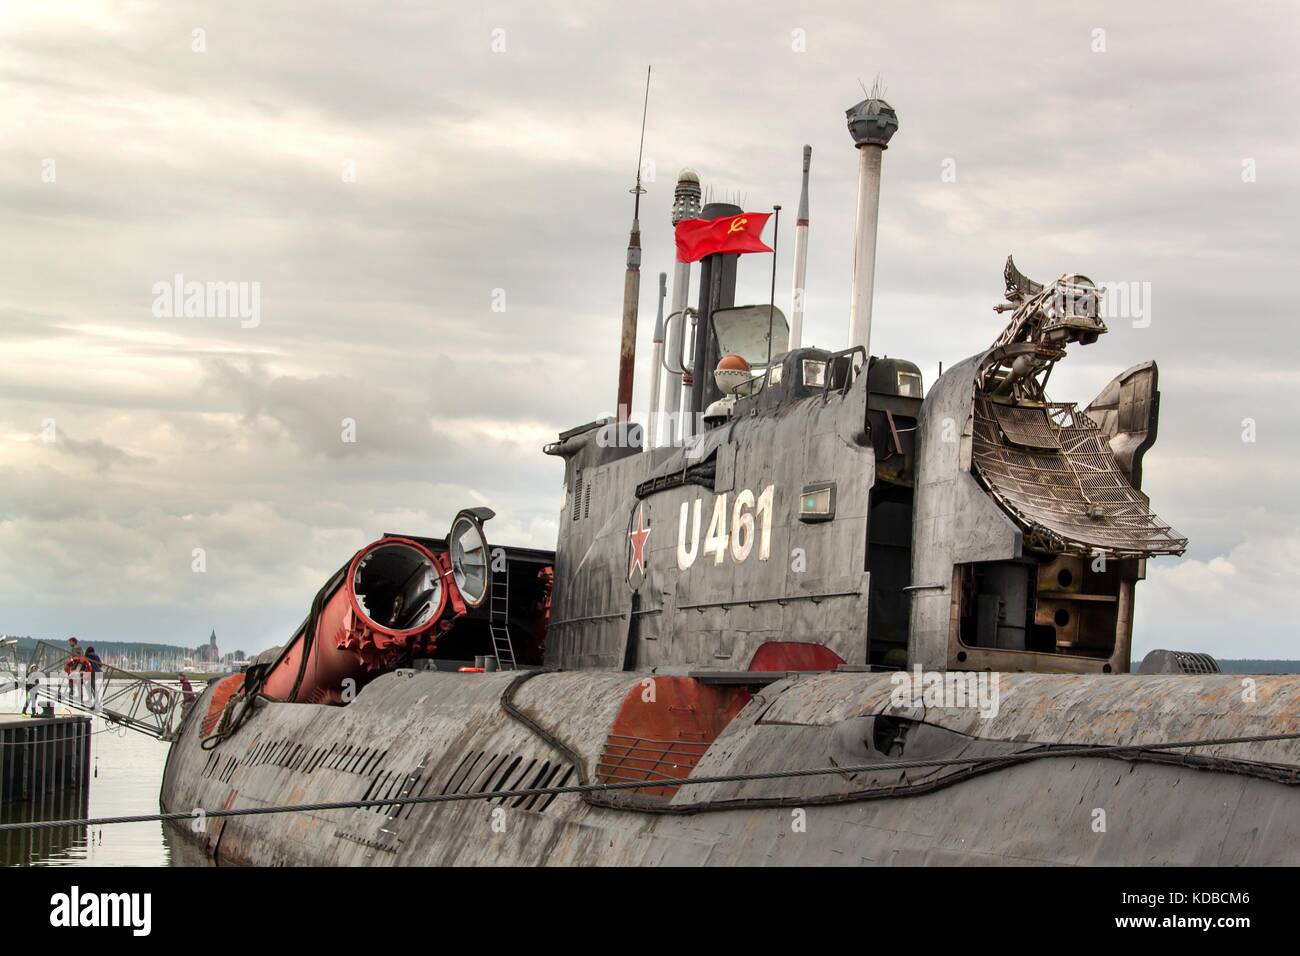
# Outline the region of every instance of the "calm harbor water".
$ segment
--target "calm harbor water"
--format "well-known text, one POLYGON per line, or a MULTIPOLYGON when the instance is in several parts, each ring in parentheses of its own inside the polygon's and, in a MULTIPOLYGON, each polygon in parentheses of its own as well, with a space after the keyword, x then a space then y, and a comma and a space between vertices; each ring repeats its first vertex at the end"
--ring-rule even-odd
MULTIPOLYGON (((0 822, 66 819, 156 813, 159 809, 159 791, 169 744, 138 732, 117 727, 102 718, 95 717, 91 742, 91 777, 88 789, 36 796, 31 800, 0 807, 0 822)), ((189 846, 177 847, 177 839, 164 831, 163 823, 154 822, 0 833, 0 866, 153 866, 192 865, 201 860, 189 846)), ((22 705, 3 700, 0 710, 14 713, 22 705)))

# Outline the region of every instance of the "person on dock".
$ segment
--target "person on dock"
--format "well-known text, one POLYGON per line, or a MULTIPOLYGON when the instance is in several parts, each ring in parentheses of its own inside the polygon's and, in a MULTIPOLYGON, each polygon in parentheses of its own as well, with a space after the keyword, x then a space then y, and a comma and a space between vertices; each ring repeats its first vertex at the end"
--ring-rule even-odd
POLYGON ((93 646, 88 646, 83 657, 89 666, 91 697, 92 702, 98 702, 97 687, 97 674, 102 670, 103 664, 102 660, 95 650, 93 646))
POLYGON ((81 678, 83 658, 77 637, 73 636, 68 639, 68 658, 64 667, 65 673, 68 677, 68 687, 69 699, 73 700, 78 699, 77 685, 81 678))
POLYGON ((25 692, 23 713, 32 717, 39 717, 38 691, 41 678, 40 672, 29 665, 25 681, 25 692))
POLYGON ((178 678, 182 693, 182 721, 196 700, 197 696, 191 683, 188 679, 184 672, 178 672, 178 678))

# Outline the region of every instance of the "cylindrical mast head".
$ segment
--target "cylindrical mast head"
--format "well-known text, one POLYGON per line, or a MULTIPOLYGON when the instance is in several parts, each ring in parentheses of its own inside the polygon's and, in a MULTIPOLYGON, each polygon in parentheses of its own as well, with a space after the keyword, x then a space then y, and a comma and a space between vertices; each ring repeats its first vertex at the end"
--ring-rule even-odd
POLYGON ((807 225, 809 217, 808 193, 810 168, 812 149, 811 145, 804 145, 803 150, 802 179, 800 200, 796 225, 807 225))
POLYGON ((872 96, 846 111, 848 129, 859 152, 859 179, 854 251, 853 277, 850 310, 849 347, 860 346, 869 354, 882 155, 899 126, 896 111, 878 96, 872 96))
POLYGON ((686 168, 681 171, 675 188, 671 219, 674 226, 682 220, 698 218, 700 214, 702 193, 698 174, 692 169, 686 168))
POLYGON ((862 101, 846 111, 848 128, 857 148, 870 145, 886 148, 899 126, 896 111, 884 100, 874 96, 862 101))

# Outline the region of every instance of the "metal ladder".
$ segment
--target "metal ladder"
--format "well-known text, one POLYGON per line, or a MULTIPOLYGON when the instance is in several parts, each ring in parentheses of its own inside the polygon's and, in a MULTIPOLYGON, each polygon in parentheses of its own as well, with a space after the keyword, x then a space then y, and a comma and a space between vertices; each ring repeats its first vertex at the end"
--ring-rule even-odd
POLYGON ((507 560, 502 571, 493 570, 489 603, 489 624, 495 654, 500 670, 514 670, 517 666, 508 625, 509 601, 509 565, 507 560))

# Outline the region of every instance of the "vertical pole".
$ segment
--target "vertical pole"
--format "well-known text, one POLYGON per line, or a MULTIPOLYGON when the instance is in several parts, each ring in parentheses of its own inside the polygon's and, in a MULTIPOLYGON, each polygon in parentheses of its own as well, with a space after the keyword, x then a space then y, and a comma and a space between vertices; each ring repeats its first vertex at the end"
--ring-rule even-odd
POLYGON ((863 145, 858 148, 859 167, 858 194, 855 235, 852 292, 850 312, 849 346, 861 345, 869 354, 872 313, 872 301, 879 206, 882 148, 874 145, 863 145))
MULTIPOLYGON (((667 443, 674 446, 678 444, 685 433, 678 419, 683 405, 683 382, 680 376, 669 375, 664 405, 667 413, 668 427, 667 443)), ((682 313, 686 309, 689 294, 691 263, 676 262, 674 267, 672 297, 670 314, 682 313)), ((683 341, 685 332, 685 318, 681 317, 670 329, 666 345, 666 352, 672 366, 684 359, 683 341)))
POLYGON ((32 748, 28 743, 35 729, 34 722, 15 729, 11 737, 12 751, 10 765, 11 776, 10 797, 14 800, 24 799, 28 789, 26 778, 28 771, 27 763, 32 748))
POLYGON ((661 271, 659 278, 658 312, 654 331, 651 368, 651 388, 648 439, 646 443, 646 450, 656 447, 660 444, 660 423, 661 383, 666 373, 663 367, 664 351, 664 302, 667 292, 667 275, 661 271))
POLYGON ((809 201, 808 197, 811 145, 804 145, 803 150, 802 185, 795 234, 791 319, 789 334, 788 349, 793 350, 801 347, 805 300, 805 289, 809 220, 809 201))
MULTIPOLYGON (((686 334, 685 311, 688 305, 691 276, 691 263, 675 261, 673 277, 673 290, 670 314, 680 314, 681 318, 670 329, 666 350, 672 365, 691 370, 692 360, 687 360, 684 345, 686 334)), ((679 377, 670 375, 665 405, 668 414, 669 428, 668 443, 673 446, 680 445, 691 432, 687 420, 691 403, 692 379, 687 371, 679 377)), ((682 221, 700 218, 702 191, 698 174, 692 169, 687 168, 680 171, 675 191, 671 220, 675 230, 682 221)), ((694 355, 694 336, 692 333, 690 353, 694 355)))
POLYGON ((631 234, 627 253, 620 351, 617 406, 617 417, 620 422, 630 420, 633 388, 639 299, 640 261, 641 256, 639 222, 634 221, 634 226, 631 234))
POLYGON ((774 204, 774 223, 772 247, 773 258, 772 262, 769 307, 769 326, 767 338, 768 344, 768 350, 766 368, 771 366, 774 347, 773 339, 774 329, 774 304, 776 277, 777 255, 779 235, 779 215, 782 207, 774 204))
POLYGON ((34 788, 37 794, 42 794, 48 790, 47 782, 49 765, 47 749, 47 745, 49 734, 49 728, 48 724, 42 724, 38 729, 38 738, 34 748, 38 760, 37 771, 34 788))
POLYGON ((639 300, 641 252, 639 217, 640 196, 645 192, 641 184, 641 166, 650 79, 650 69, 648 66, 641 132, 641 145, 638 152, 636 180, 632 191, 634 195, 634 214, 627 251, 621 336, 617 408, 616 416, 619 422, 630 421, 635 363, 635 355, 639 300))
MULTIPOLYGON (((738 253, 714 253, 701 259, 698 319, 695 347, 695 356, 692 362, 693 385, 689 410, 693 415, 698 415, 722 394, 712 378, 719 359, 717 343, 713 333, 712 318, 714 311, 734 306, 738 253)), ((741 207, 727 203, 709 203, 701 212, 701 218, 711 220, 737 215, 744 211, 741 207)))
MULTIPOLYGON (((682 403, 680 421, 683 444, 695 434, 698 420, 694 412, 695 369, 694 364, 698 352, 699 320, 698 311, 691 313, 690 324, 690 337, 685 352, 691 356, 691 361, 687 364, 688 372, 683 375, 682 403)), ((702 264, 700 276, 702 288, 705 271, 702 264)))
POLYGON ((874 280, 882 155, 899 126, 896 110, 874 93, 847 111, 848 129, 858 151, 859 171, 854 250, 852 293, 850 301, 849 346, 862 346, 869 361, 872 314, 872 299, 874 280))

